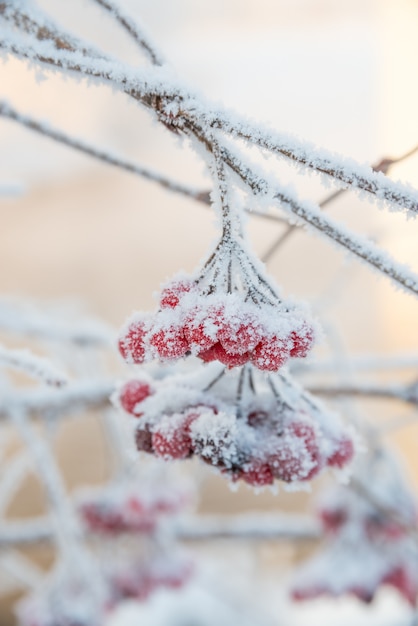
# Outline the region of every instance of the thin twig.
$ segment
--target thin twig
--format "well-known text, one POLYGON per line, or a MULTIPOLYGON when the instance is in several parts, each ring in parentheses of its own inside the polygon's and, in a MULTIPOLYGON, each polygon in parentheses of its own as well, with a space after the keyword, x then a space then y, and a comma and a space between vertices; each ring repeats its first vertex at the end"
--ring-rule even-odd
POLYGON ((108 0, 93 0, 99 5, 112 15, 142 51, 144 51, 152 63, 159 66, 163 65, 163 60, 161 55, 156 51, 154 46, 145 35, 138 25, 129 17, 123 14, 120 8, 115 3, 108 0))

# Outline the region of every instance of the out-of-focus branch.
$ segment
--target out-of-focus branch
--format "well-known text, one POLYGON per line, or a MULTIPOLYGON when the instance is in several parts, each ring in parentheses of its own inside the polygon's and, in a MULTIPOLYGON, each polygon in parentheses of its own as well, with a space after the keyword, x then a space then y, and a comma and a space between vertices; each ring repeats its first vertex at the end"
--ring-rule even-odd
POLYGON ((92 57, 99 58, 101 55, 98 51, 91 47, 86 46, 80 39, 63 32, 49 19, 38 9, 34 13, 33 8, 29 14, 29 5, 25 6, 24 12, 19 5, 12 0, 4 2, 0 2, 0 16, 21 31, 35 38, 39 41, 48 41, 52 43, 57 50, 64 50, 74 52, 79 52, 92 57))
POLYGON ((56 341, 73 343, 82 346, 100 346, 107 347, 112 346, 115 340, 113 330, 100 321, 87 319, 73 320, 72 323, 59 320, 53 315, 46 313, 40 313, 36 308, 21 302, 0 298, 0 330, 27 336, 56 341))
POLYGON ((252 513, 229 516, 198 516, 183 520, 176 526, 174 532, 179 539, 191 541, 198 540, 228 539, 241 540, 307 540, 311 541, 320 539, 321 529, 316 520, 305 515, 252 513))
POLYGON ((149 38, 143 31, 136 22, 122 12, 121 9, 115 2, 108 0, 93 0, 99 5, 107 11, 122 27, 139 47, 143 51, 144 51, 152 63, 156 65, 163 65, 162 55, 155 50, 155 45, 150 42, 149 38))
POLYGON ((35 378, 39 379, 49 385, 59 387, 66 384, 68 380, 66 376, 57 369, 48 359, 35 355, 28 350, 16 349, 10 349, 6 348, 0 344, 0 366, 10 367, 24 372, 35 378))
MULTIPOLYGON (((418 369, 418 353, 412 353, 410 354, 395 354, 390 356, 369 354, 361 355, 355 355, 348 358, 344 358, 344 367, 349 371, 357 372, 364 371, 398 370, 403 369, 418 369)), ((335 373, 336 369, 341 362, 341 359, 331 358, 329 359, 317 360, 310 362, 304 362, 300 360, 293 365, 292 370, 302 373, 314 374, 321 373, 335 373)))
POLYGON ((168 190, 188 197, 208 205, 210 204, 210 196, 209 191, 195 189, 180 184, 174 180, 140 165, 134 164, 125 160, 120 157, 86 143, 84 141, 73 138, 59 130, 50 127, 26 115, 20 113, 5 102, 0 101, 0 116, 10 119, 31 130, 101 161, 132 173, 156 183, 168 190))
POLYGON ((64 388, 59 390, 40 389, 22 390, 3 393, 0 402, 0 418, 11 417, 19 411, 35 417, 69 415, 86 410, 93 410, 104 407, 109 406, 110 402, 109 398, 114 389, 114 383, 110 381, 98 381, 80 382, 69 384, 64 388))
POLYGON ((346 396, 355 397, 363 397, 387 399, 392 399, 414 404, 418 404, 418 384, 415 380, 413 383, 408 385, 390 384, 373 384, 357 383, 353 382, 349 383, 318 385, 311 384, 306 387, 314 394, 330 397, 346 396))
MULTIPOLYGON (((220 539, 266 541, 274 540, 297 541, 317 541, 321 535, 321 528, 315 519, 305 515, 252 513, 227 516, 205 515, 191 516, 173 524, 169 531, 180 541, 208 541, 220 539)), ((41 518, 28 521, 14 521, 0 525, 0 548, 32 545, 43 542, 50 542, 53 538, 50 518, 41 518)))

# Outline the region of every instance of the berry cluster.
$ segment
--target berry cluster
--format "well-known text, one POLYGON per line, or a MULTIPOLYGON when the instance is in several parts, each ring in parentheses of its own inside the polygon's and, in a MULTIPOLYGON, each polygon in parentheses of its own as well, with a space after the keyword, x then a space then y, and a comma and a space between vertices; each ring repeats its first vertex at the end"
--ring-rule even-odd
POLYGON ((156 590, 160 588, 177 589, 186 584, 192 575, 194 568, 192 562, 181 557, 176 557, 171 554, 170 558, 166 557, 163 559, 155 560, 148 567, 144 567, 144 563, 140 561, 129 566, 121 569, 113 574, 111 578, 111 597, 109 603, 109 609, 125 600, 131 600, 144 601, 156 590))
POLYGON ((367 603, 371 602, 381 586, 388 585, 396 589, 412 606, 416 606, 418 595, 418 549, 410 531, 416 532, 418 519, 414 502, 405 489, 402 478, 392 460, 380 452, 378 456, 360 467, 359 477, 367 476, 367 487, 355 476, 353 488, 340 488, 333 491, 319 509, 319 514, 328 542, 321 552, 297 572, 292 591, 294 600, 307 600, 323 595, 337 596, 348 593, 367 603), (361 486, 356 491, 356 484, 361 486))
POLYGON ((169 376, 160 380, 153 380, 146 376, 124 383, 114 396, 115 403, 136 418, 136 448, 167 460, 189 458, 195 455, 228 476, 234 481, 241 480, 252 486, 271 485, 275 479, 288 483, 309 481, 326 467, 341 468, 351 461, 354 451, 353 441, 342 428, 335 416, 331 416, 296 385, 287 379, 269 380, 270 386, 262 379, 257 381, 257 391, 255 387, 254 373, 248 366, 239 373, 227 371, 219 373, 219 367, 214 364, 200 373, 169 376), (284 389, 293 400, 291 404, 283 403, 284 389), (252 388, 248 395, 248 387, 252 388))
POLYGON ((92 532, 109 535, 118 535, 124 533, 139 533, 148 534, 156 532, 159 523, 162 518, 176 513, 183 508, 188 499, 185 493, 168 491, 148 492, 142 488, 140 492, 137 485, 128 483, 87 493, 78 499, 78 512, 86 527, 92 532))
POLYGON ((190 278, 175 279, 165 287, 160 294, 160 308, 154 315, 136 314, 127 322, 120 335, 119 346, 122 356, 130 363, 142 363, 155 359, 162 361, 175 360, 190 354, 197 356, 205 362, 218 361, 230 368, 250 362, 260 370, 277 371, 291 357, 305 357, 313 344, 314 336, 313 326, 296 309, 282 303, 259 305, 246 299, 240 293, 206 293, 199 288, 199 284, 190 278))

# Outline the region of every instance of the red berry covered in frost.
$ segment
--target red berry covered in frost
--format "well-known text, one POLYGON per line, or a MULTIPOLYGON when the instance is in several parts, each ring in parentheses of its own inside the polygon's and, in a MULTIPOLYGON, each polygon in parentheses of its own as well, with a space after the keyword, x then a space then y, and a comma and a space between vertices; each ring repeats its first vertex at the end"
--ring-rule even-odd
POLYGON ((157 455, 168 459, 183 459, 191 456, 193 449, 193 445, 190 430, 191 423, 199 416, 199 412, 191 412, 182 416, 171 416, 162 421, 154 431, 152 437, 152 445, 154 450, 157 455))
POLYGON ((336 444, 336 448, 331 456, 327 460, 327 466, 342 468, 352 460, 354 455, 354 446, 353 442, 349 437, 345 436, 339 440, 336 444))
POLYGON ((150 345, 155 349, 158 357, 169 360, 183 357, 189 351, 189 346, 181 327, 172 326, 172 327, 161 329, 151 334, 149 341, 150 345))
POLYGON ((136 405, 144 400, 149 396, 153 394, 153 391, 148 383, 140 380, 131 380, 123 385, 119 393, 119 398, 122 408, 127 412, 138 417, 142 416, 141 412, 135 410, 136 405))
POLYGON ((290 357, 296 357, 303 358, 307 356, 313 345, 314 341, 314 333, 313 328, 308 326, 305 323, 302 328, 297 331, 292 331, 290 335, 291 340, 293 345, 290 351, 290 357))
POLYGON ((261 326, 254 320, 246 320, 248 321, 240 322, 235 324, 226 322, 220 330, 218 334, 218 338, 226 352, 235 355, 242 355, 255 349, 262 339, 263 335, 261 326))
POLYGON ((382 582, 390 585, 397 589, 412 606, 416 606, 418 591, 418 573, 413 578, 410 572, 403 566, 399 566, 390 571, 384 578, 382 582))
POLYGON ((247 484, 257 487, 258 486, 264 486, 273 484, 274 478, 272 470, 269 464, 265 462, 259 460, 255 460, 244 466, 244 469, 240 476, 247 484))
POLYGON ((290 357, 290 342, 276 337, 271 337, 261 341, 255 348, 251 356, 251 361, 258 369, 270 371, 278 371, 290 357))
POLYGON ((319 472, 322 467, 322 460, 319 448, 316 439, 316 435, 312 426, 303 422, 293 422, 286 427, 281 438, 282 440, 276 452, 270 455, 268 459, 273 471, 274 476, 286 482, 301 481, 306 481, 311 479, 319 472))
POLYGON ((141 321, 137 322, 130 323, 128 330, 119 338, 119 350, 123 358, 128 362, 139 363, 143 363, 145 359, 146 348, 145 347, 145 336, 147 332, 144 322, 141 321))
POLYGON ((347 510, 341 507, 333 509, 322 509, 319 514, 322 524, 325 530, 333 534, 338 532, 342 526, 344 526, 348 519, 348 514, 347 510))
POLYGON ((185 278, 174 281, 162 289, 160 296, 160 304, 161 308, 174 308, 178 306, 183 296, 187 293, 194 289, 196 284, 192 281, 185 278))
POLYGON ((223 347, 219 341, 209 349, 201 352, 197 355, 205 362, 210 362, 216 360, 231 368, 232 367, 240 366, 248 362, 249 358, 249 354, 229 354, 223 347))
POLYGON ((186 340, 190 346, 190 348, 199 351, 205 351, 211 348, 215 344, 217 340, 210 335, 208 333, 203 322, 196 324, 194 323, 193 319, 189 319, 185 322, 184 329, 184 335, 186 340))

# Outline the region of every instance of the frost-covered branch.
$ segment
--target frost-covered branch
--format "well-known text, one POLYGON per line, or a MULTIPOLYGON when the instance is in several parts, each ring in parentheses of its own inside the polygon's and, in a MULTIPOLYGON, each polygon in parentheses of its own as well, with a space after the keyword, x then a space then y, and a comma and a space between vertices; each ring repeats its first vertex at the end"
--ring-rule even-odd
POLYGON ((184 540, 209 540, 225 538, 237 540, 276 540, 280 539, 291 540, 318 540, 321 535, 320 525, 313 519, 305 515, 254 513, 249 513, 231 516, 224 515, 198 516, 181 521, 175 529, 177 537, 184 540))
MULTIPOLYGON (((314 541, 319 539, 321 535, 321 529, 316 520, 306 515, 286 514, 249 513, 234 515, 205 515, 191 516, 174 521, 169 532, 177 539, 183 541, 209 541, 220 539, 265 541, 274 540, 300 541, 298 540, 314 541)), ((46 517, 27 521, 20 521, 6 522, 0 525, 0 547, 12 547, 36 544, 42 542, 50 542, 53 536, 50 519, 46 517)))
MULTIPOLYGON (((396 158, 385 157, 379 160, 376 164, 372 166, 373 171, 387 174, 392 166, 407 159, 418 151, 418 145, 396 158)), ((281 246, 284 243, 288 240, 292 233, 299 229, 298 225, 290 224, 269 247, 262 256, 263 262, 268 262, 281 246)), ((319 207, 324 208, 344 194, 349 189, 340 189, 326 196, 323 200, 319 202, 319 207)))
POLYGON ((59 390, 39 389, 33 389, 16 392, 3 392, 0 404, 0 418, 9 417, 19 411, 24 411, 29 415, 35 416, 52 415, 70 415, 84 410, 101 408, 109 405, 109 398, 114 389, 114 383, 110 381, 90 381, 69 384, 64 388, 59 390))
POLYGON ((210 197, 208 191, 195 189, 178 183, 178 182, 148 168, 130 162, 120 157, 102 149, 93 146, 81 140, 76 139, 59 130, 54 128, 26 115, 20 113, 5 102, 0 101, 0 116, 10 119, 31 130, 90 156, 103 162, 114 166, 142 177, 158 184, 169 191, 180 194, 208 205, 210 204, 210 197))
MULTIPOLYGON (((262 128, 259 124, 251 124, 233 114, 230 120, 222 114, 217 118, 207 120, 211 127, 219 129, 234 137, 238 137, 265 150, 286 157, 292 162, 316 172, 327 175, 337 182, 356 190, 366 192, 389 204, 395 204, 403 210, 418 213, 418 192, 410 186, 400 182, 391 181, 380 171, 375 171, 368 164, 361 165, 352 160, 330 152, 286 134, 281 134, 271 129, 262 128)), ((417 151, 418 147, 410 153, 417 151)))
POLYGON ((49 385, 59 387, 67 383, 67 377, 54 366, 48 359, 35 355, 28 350, 24 349, 8 349, 0 344, 0 366, 10 367, 24 372, 33 377, 41 380, 49 385))
POLYGON ((86 46, 84 42, 77 38, 67 33, 63 33, 55 23, 50 19, 38 8, 35 9, 28 4, 17 3, 12 0, 8 0, 4 2, 0 2, 0 17, 8 22, 20 31, 29 35, 40 41, 48 41, 58 50, 64 50, 72 52, 77 51, 92 57, 100 57, 100 53, 90 46, 86 46))
POLYGON ((151 42, 149 38, 139 26, 139 25, 123 12, 116 2, 108 0, 93 0, 99 5, 105 9, 122 27, 139 47, 143 51, 145 52, 152 63, 156 65, 163 65, 162 55, 156 51, 155 44, 151 42))
MULTIPOLYGON (((254 166, 249 167, 229 148, 223 147, 223 158, 232 171, 238 175, 244 185, 256 195, 272 197, 277 203, 279 207, 291 215, 300 219, 320 233, 367 263, 383 274, 391 278, 394 283, 402 287, 408 292, 418 295, 418 276, 411 271, 407 266, 398 263, 385 252, 366 238, 353 233, 322 213, 320 209, 314 203, 299 200, 293 191, 284 187, 280 188, 275 180, 269 181, 261 175, 257 174, 254 166)), ((206 138, 203 134, 203 140, 206 144, 206 138)))
POLYGON ((58 319, 56 315, 41 313, 35 307, 25 303, 0 298, 0 330, 37 338, 63 342, 68 342, 83 346, 97 346, 110 347, 114 341, 114 332, 105 324, 96 320, 73 319, 71 323, 58 319))
POLYGON ((413 383, 408 385, 392 384, 370 384, 357 382, 323 385, 319 384, 315 385, 314 384, 308 385, 309 390, 314 394, 330 397, 346 396, 355 397, 364 397, 388 399, 400 400, 412 404, 418 404, 418 384, 415 380, 413 383))
MULTIPOLYGON (((418 354, 414 353, 407 354, 395 354, 391 356, 376 354, 353 355, 344 359, 344 366, 347 371, 357 372, 362 371, 399 370, 404 369, 418 369, 418 354)), ((293 371, 300 373, 316 374, 319 373, 335 373, 339 364, 341 364, 341 359, 331 358, 329 359, 317 360, 305 363, 301 361, 294 364, 293 371)))

